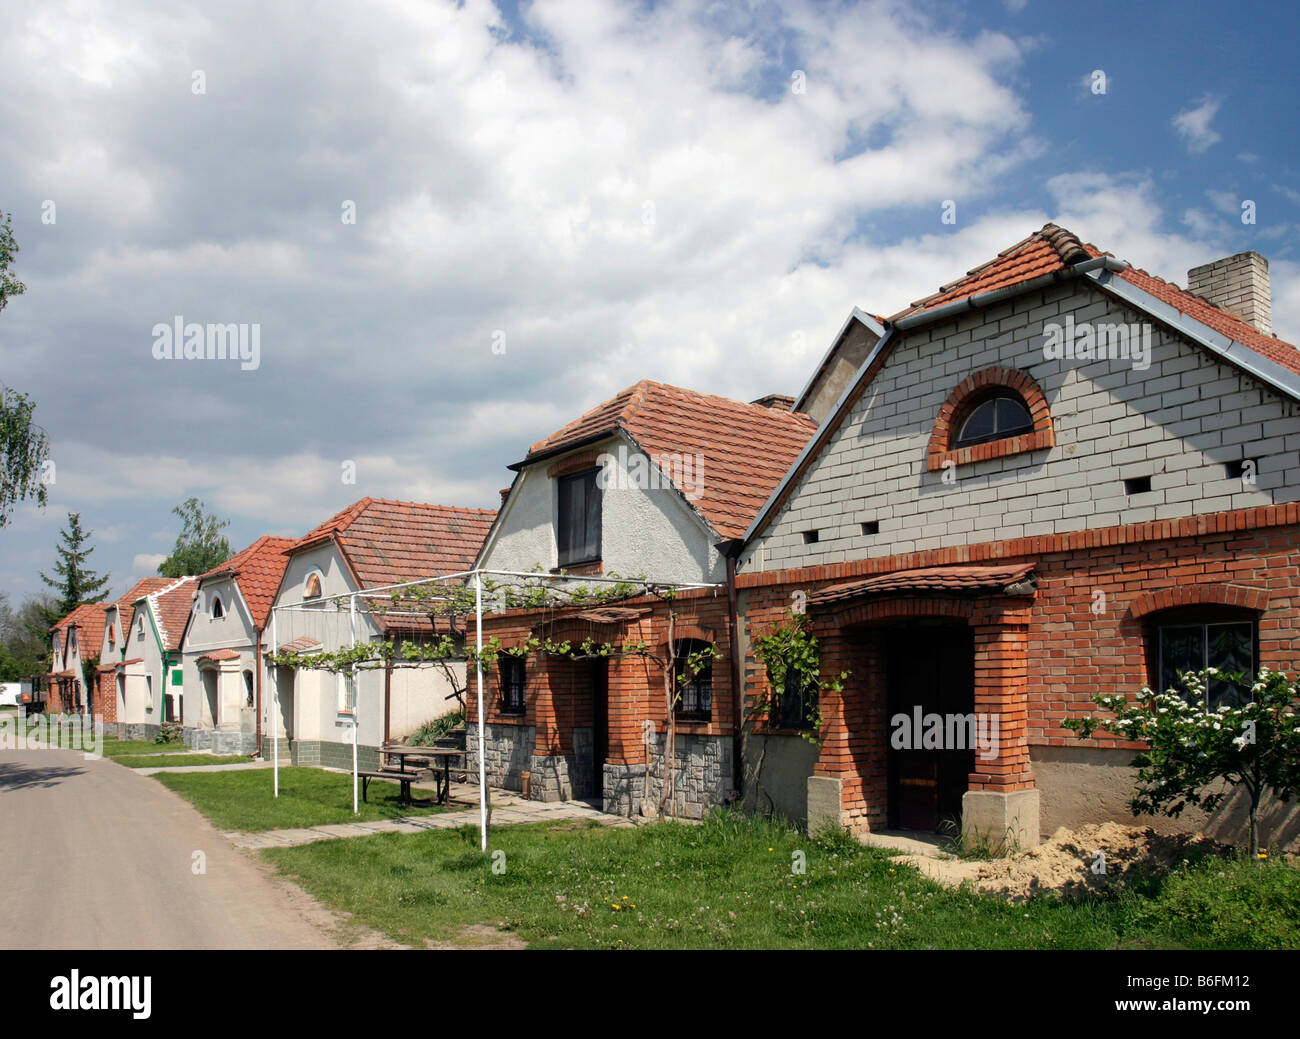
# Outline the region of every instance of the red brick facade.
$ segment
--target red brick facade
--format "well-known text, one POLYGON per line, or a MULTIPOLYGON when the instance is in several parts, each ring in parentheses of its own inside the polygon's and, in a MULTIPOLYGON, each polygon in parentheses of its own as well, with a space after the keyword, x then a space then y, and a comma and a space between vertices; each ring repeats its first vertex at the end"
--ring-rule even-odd
MULTIPOLYGON (((1006 792, 1035 786, 1030 757, 1033 747, 1139 748, 1139 744, 1107 737, 1079 740, 1062 726, 1063 719, 1093 713, 1095 693, 1131 693, 1158 681, 1151 649, 1152 625, 1162 611, 1192 607, 1235 607, 1253 612, 1257 624, 1259 665, 1293 672, 1300 663, 1300 506, 1287 505, 965 547, 772 573, 743 573, 738 579, 748 631, 781 618, 797 591, 808 595, 851 578, 896 571, 986 561, 1033 562, 1038 588, 1032 595, 967 597, 932 592, 878 596, 809 611, 814 631, 822 641, 822 675, 852 672, 842 696, 828 696, 823 706, 825 728, 815 774, 842 780, 842 818, 851 826, 878 828, 885 824, 888 720, 884 708, 881 650, 891 625, 941 620, 968 626, 974 635, 975 711, 997 713, 1002 726, 998 758, 978 764, 968 789, 1006 792)), ((747 669, 748 702, 763 694, 766 676, 751 659, 747 669)))

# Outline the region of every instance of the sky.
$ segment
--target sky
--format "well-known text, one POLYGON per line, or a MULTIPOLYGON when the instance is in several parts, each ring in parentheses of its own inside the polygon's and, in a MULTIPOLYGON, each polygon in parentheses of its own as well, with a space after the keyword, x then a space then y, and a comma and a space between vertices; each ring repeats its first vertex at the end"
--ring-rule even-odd
POLYGON ((25 292, 0 313, 0 381, 34 397, 54 463, 46 509, 23 503, 0 533, 0 587, 15 603, 40 590, 70 510, 94 533, 91 563, 118 594, 156 568, 179 532, 172 508, 191 495, 228 520, 232 551, 264 534, 299 535, 362 496, 492 508, 530 445, 643 377, 750 401, 767 393, 797 394, 853 307, 890 315, 1052 221, 1105 250, 1183 286, 1188 268, 1252 248, 1269 258, 1277 335, 1300 343, 1300 162, 1295 109, 1299 15, 1274 2, 1187 2, 625 3, 608 0, 169 3, 7 0, 0 10, 0 210, 11 213, 25 292), (245 358, 172 359, 168 338, 174 323, 246 327, 245 358))

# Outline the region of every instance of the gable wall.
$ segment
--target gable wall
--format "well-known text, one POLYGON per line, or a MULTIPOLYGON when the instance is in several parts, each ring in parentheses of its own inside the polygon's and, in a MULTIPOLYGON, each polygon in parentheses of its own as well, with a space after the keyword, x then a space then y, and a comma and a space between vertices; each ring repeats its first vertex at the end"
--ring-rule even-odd
POLYGON ((1043 353, 1044 325, 1072 314, 1075 322, 1137 322, 1141 318, 1088 283, 1073 283, 1030 294, 961 319, 913 331, 899 341, 875 379, 825 446, 768 528, 745 552, 749 569, 774 570, 1179 517, 1300 499, 1300 426, 1296 406, 1192 344, 1152 324, 1150 367, 1143 372, 1127 360, 1046 360, 1043 353), (950 393, 966 376, 996 364, 1025 371, 1037 381, 1052 410, 1056 447, 957 467, 955 485, 924 467, 935 418, 950 393), (1255 487, 1224 475, 1224 462, 1245 457, 1260 459, 1255 487), (1151 475, 1150 493, 1126 496, 1123 479, 1151 475), (863 535, 860 523, 878 520, 879 534, 863 535), (818 529, 818 542, 804 545, 803 531, 818 529))

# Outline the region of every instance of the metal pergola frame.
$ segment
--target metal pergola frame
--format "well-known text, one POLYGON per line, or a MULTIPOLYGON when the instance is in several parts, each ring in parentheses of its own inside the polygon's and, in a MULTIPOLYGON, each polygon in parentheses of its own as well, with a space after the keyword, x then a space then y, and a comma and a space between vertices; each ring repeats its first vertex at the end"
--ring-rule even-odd
MULTIPOLYGON (((351 650, 357 646, 357 600, 393 594, 404 589, 459 580, 474 584, 475 591, 476 687, 478 719, 478 748, 481 851, 488 849, 488 802, 485 759, 485 710, 482 654, 483 642, 483 577, 519 578, 546 584, 629 584, 642 587, 647 595, 656 590, 687 591, 712 589, 715 593, 726 586, 721 583, 659 581, 644 577, 628 578, 555 574, 546 572, 501 570, 477 567, 467 571, 315 598, 310 601, 272 606, 270 655, 278 651, 278 612, 324 612, 325 603, 347 600, 351 650)), ((359 697, 356 693, 356 662, 348 673, 354 694, 351 725, 353 800, 354 815, 359 812, 358 795, 359 697)), ((274 797, 279 797, 278 679, 271 676, 272 697, 270 717, 272 732, 274 797)), ((385 611, 384 616, 429 616, 429 611, 411 610, 385 611)), ((373 615, 373 611, 363 607, 366 613, 373 615)))

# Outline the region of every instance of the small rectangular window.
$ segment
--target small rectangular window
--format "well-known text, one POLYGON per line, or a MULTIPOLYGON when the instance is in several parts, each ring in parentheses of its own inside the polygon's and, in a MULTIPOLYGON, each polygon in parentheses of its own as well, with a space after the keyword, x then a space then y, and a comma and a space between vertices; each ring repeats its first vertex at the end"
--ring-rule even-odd
POLYGON ((811 544, 819 542, 819 530, 809 530, 802 533, 803 543, 806 544, 811 544))
POLYGON ((809 727, 809 717, 811 705, 811 686, 804 673, 792 667, 787 667, 784 686, 779 697, 772 719, 774 726, 781 729, 801 730, 809 727))
POLYGON ((498 658, 498 665, 501 689, 501 712, 505 714, 524 714, 526 710, 526 663, 525 658, 502 653, 498 658))
POLYGON ((1124 480, 1125 494, 1132 495, 1146 493, 1151 491, 1151 476, 1141 476, 1126 479, 1124 480))
POLYGON ((597 483, 599 467, 558 479, 558 514, 557 531, 558 565, 562 567, 599 561, 601 557, 601 491, 597 483))
POLYGON ((861 523, 861 534, 869 536, 879 534, 879 521, 865 521, 861 523))

